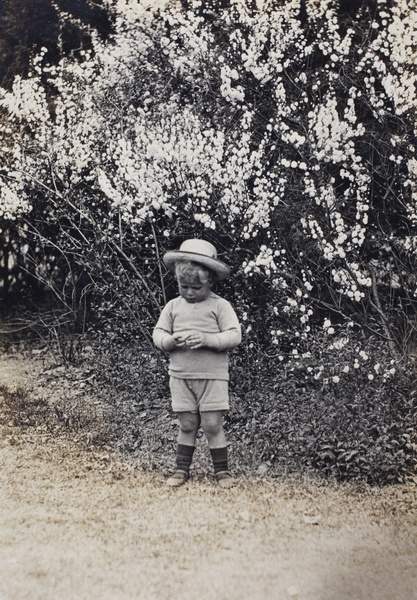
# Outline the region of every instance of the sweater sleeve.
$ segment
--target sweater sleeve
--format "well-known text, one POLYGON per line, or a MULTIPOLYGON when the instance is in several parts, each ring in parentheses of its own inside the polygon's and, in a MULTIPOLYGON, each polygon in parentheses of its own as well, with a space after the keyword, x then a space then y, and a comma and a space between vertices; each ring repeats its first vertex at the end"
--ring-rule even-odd
POLYGON ((229 302, 224 299, 221 299, 217 316, 220 332, 214 335, 218 343, 217 351, 223 351, 231 349, 237 346, 241 343, 242 336, 241 335, 241 328, 236 314, 229 302))
POLYGON ((161 350, 165 350, 164 342, 168 341, 171 337, 173 332, 173 325, 172 312, 171 307, 169 302, 163 309, 153 331, 153 341, 156 347, 161 350))

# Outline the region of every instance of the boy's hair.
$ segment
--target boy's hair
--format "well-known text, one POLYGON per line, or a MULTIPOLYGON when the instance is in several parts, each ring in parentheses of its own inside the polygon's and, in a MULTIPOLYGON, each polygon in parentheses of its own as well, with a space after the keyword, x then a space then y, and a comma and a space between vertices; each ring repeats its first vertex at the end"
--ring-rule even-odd
POLYGON ((177 280, 181 279, 186 281, 190 284, 198 284, 203 285, 207 283, 212 285, 216 280, 216 274, 210 269, 194 261, 182 261, 184 260, 175 262, 175 274, 177 280))

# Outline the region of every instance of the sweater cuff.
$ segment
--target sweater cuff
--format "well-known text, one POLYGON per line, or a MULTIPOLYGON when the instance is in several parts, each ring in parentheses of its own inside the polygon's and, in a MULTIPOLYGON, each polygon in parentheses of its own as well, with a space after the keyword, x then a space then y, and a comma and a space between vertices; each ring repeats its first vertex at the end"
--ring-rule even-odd
POLYGON ((210 348, 216 351, 220 351, 221 347, 221 342, 219 338, 218 334, 212 334, 210 337, 210 348))
POLYGON ((171 336, 167 335, 161 338, 160 343, 161 350, 166 351, 168 351, 166 347, 166 345, 169 341, 171 336))

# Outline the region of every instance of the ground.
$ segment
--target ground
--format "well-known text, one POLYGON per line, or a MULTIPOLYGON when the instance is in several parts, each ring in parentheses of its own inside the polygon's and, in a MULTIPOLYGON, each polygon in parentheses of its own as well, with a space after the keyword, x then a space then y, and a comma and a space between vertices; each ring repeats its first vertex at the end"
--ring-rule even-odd
MULTIPOLYGON (((80 443, 73 437, 59 433, 54 435, 40 427, 16 428, 2 419, 0 449, 0 600, 181 600, 195 597, 206 600, 417 600, 417 494, 415 482, 382 488, 294 479, 277 480, 266 476, 242 478, 233 490, 220 490, 210 476, 194 478, 177 490, 166 488, 164 473, 144 471, 130 458, 80 443)), ((28 386, 35 392, 40 385, 44 394, 59 394, 59 386, 44 376, 45 364, 35 358, 4 352, 0 357, 0 384, 10 387, 28 386)), ((61 371, 62 384, 68 385, 66 374, 61 371)))

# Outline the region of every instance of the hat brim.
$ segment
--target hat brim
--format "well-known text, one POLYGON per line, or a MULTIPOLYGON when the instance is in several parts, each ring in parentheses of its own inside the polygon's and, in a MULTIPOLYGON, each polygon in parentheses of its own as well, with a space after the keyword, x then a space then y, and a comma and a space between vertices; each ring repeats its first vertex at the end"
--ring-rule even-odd
POLYGON ((169 251, 164 255, 163 260, 168 269, 175 271, 175 263, 181 260, 188 260, 199 263, 205 266, 215 272, 218 281, 225 279, 230 275, 230 268, 220 260, 208 257, 208 256, 196 253, 180 251, 169 251))

